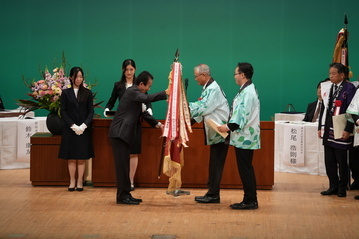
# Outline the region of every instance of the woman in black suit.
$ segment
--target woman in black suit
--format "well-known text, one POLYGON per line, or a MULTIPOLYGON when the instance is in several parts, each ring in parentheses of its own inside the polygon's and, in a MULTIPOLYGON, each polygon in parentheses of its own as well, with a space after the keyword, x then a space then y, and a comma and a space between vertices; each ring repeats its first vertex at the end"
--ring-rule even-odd
POLYGON ((91 124, 94 113, 93 106, 93 96, 92 92, 83 86, 84 78, 83 70, 79 67, 73 67, 70 72, 70 76, 72 87, 68 89, 63 90, 61 96, 61 116, 65 123, 63 130, 62 138, 58 157, 62 159, 68 160, 68 166, 70 177, 70 184, 68 190, 71 191, 77 190, 82 192, 83 188, 83 179, 86 161, 95 156, 94 155, 91 133, 91 124), (77 167, 77 176, 78 174, 77 184, 75 178, 76 172, 76 165, 77 167))

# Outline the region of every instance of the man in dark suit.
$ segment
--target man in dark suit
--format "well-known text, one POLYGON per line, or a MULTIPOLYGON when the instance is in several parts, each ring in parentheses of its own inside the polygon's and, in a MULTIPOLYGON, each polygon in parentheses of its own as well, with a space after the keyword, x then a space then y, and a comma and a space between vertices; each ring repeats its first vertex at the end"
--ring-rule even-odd
POLYGON ((303 121, 310 122, 317 122, 322 106, 321 88, 320 85, 322 82, 329 81, 329 78, 319 82, 317 86, 317 100, 311 103, 309 103, 306 112, 305 116, 303 120, 303 121))
POLYGON ((134 198, 130 195, 131 185, 129 175, 129 171, 130 151, 133 143, 136 130, 138 130, 140 118, 142 110, 142 103, 148 103, 167 99, 166 91, 162 91, 154 94, 146 94, 150 89, 153 82, 153 77, 149 72, 145 71, 139 74, 134 85, 126 90, 117 109, 109 130, 109 137, 111 138, 114 160, 117 188, 117 193, 116 202, 119 204, 130 204, 137 205, 143 200, 134 198))
POLYGON ((341 138, 337 139, 334 138, 333 125, 333 121, 332 116, 345 113, 355 93, 356 89, 354 85, 347 81, 347 68, 343 65, 339 63, 331 63, 329 71, 331 85, 329 89, 322 92, 325 109, 322 109, 320 116, 318 127, 318 136, 323 139, 325 164, 327 174, 329 181, 329 188, 325 191, 320 192, 323 195, 338 195, 338 197, 346 197, 346 190, 349 178, 348 177, 348 172, 347 155, 348 151, 352 146, 352 138, 350 134, 353 130, 354 124, 348 121, 347 121, 341 138))

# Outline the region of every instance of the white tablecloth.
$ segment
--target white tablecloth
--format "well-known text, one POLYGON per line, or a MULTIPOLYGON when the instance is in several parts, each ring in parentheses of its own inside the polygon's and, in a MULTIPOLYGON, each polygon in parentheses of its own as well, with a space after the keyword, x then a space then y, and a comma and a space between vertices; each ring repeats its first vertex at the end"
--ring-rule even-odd
POLYGON ((282 113, 276 113, 275 116, 275 121, 302 121, 304 119, 305 115, 305 113, 292 114, 282 113))
POLYGON ((11 117, 7 118, 0 118, 0 169, 30 168, 30 138, 34 133, 39 132, 48 132, 46 125, 46 117, 36 117, 32 119, 18 119, 18 117, 11 117))
POLYGON ((322 144, 322 140, 318 138, 317 133, 317 123, 311 123, 300 121, 289 122, 279 121, 275 121, 275 171, 280 172, 299 173, 317 175, 326 175, 325 167, 324 162, 324 149, 322 144), (288 141, 290 141, 290 132, 295 128, 299 128, 296 126, 303 126, 303 144, 304 162, 304 166, 300 166, 293 164, 290 158, 283 155, 288 155, 289 147, 288 141))

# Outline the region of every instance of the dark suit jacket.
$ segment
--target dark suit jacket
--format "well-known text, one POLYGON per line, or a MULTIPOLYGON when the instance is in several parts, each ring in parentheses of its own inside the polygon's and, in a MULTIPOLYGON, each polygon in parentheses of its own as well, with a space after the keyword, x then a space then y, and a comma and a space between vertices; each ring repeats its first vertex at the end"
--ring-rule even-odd
POLYGON ((63 130, 59 154, 59 158, 66 159, 88 159, 94 156, 94 152, 92 142, 92 138, 91 133, 92 129, 91 124, 94 113, 93 106, 93 96, 91 91, 84 88, 86 97, 81 101, 77 101, 73 88, 69 88, 62 91, 61 98, 61 116, 65 123, 63 130), (84 122, 87 126, 86 130, 80 135, 76 135, 74 131, 70 128, 72 124, 80 125, 84 122))
POLYGON ((119 82, 115 82, 114 85, 111 95, 111 96, 105 108, 107 108, 111 110, 114 106, 118 98, 119 102, 123 95, 126 90, 126 87, 124 82, 117 81, 119 82))
POLYGON ((85 101, 79 103, 76 97, 73 88, 69 88, 62 91, 61 98, 61 117, 65 120, 66 126, 70 127, 73 124, 77 124, 79 127, 83 122, 89 127, 92 121, 94 114, 93 105, 93 101, 92 92, 86 88, 85 91, 88 96, 85 101))
POLYGON ((312 122, 315 112, 318 100, 317 100, 313 102, 308 104, 305 116, 303 120, 304 121, 308 122, 312 122))
POLYGON ((146 103, 158 101, 167 99, 166 91, 162 91, 154 94, 145 94, 140 91, 136 85, 128 88, 125 92, 121 99, 121 100, 111 124, 109 131, 109 137, 114 138, 119 138, 121 139, 130 145, 133 143, 135 133, 138 126, 138 122, 142 111, 142 103, 146 103))
MULTIPOLYGON (((338 139, 334 139, 333 128, 332 114, 329 106, 331 106, 333 102, 332 98, 332 91, 333 85, 330 90, 327 114, 324 126, 323 145, 341 149, 349 149, 351 146, 351 142, 353 137, 349 137, 349 139, 345 140, 338 139)), ((341 101, 342 105, 341 105, 339 114, 343 114, 345 113, 355 94, 356 90, 355 86, 349 82, 343 80, 342 87, 336 100, 341 101)), ((347 120, 346 125, 344 130, 347 132, 352 132, 355 125, 347 120)), ((321 123, 324 111, 324 106, 322 108, 319 120, 318 129, 319 131, 321 128, 321 123)))

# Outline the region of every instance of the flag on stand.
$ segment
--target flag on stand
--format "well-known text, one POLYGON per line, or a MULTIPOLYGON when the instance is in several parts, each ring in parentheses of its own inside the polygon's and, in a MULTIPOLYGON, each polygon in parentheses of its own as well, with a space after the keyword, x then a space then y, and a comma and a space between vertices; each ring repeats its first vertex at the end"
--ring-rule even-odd
POLYGON ((353 74, 350 70, 348 52, 348 41, 349 33, 347 27, 348 22, 346 14, 345 13, 344 24, 346 26, 339 31, 334 49, 333 58, 332 62, 335 63, 340 63, 347 67, 348 69, 348 78, 352 78, 353 74))
POLYGON ((163 133, 164 140, 165 140, 163 156, 163 173, 170 177, 167 193, 173 194, 175 191, 180 189, 182 184, 181 175, 181 170, 184 165, 183 147, 187 147, 188 137, 187 131, 192 132, 188 104, 182 81, 182 65, 178 62, 173 62, 172 69, 169 75, 169 89, 168 108, 163 133))

